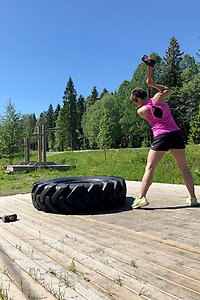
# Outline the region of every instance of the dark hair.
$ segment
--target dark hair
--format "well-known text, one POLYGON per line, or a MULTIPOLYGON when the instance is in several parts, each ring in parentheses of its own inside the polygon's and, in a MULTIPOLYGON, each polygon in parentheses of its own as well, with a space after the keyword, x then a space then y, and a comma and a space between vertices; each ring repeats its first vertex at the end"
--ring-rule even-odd
POLYGON ((137 88, 132 90, 130 99, 134 101, 138 100, 136 99, 138 98, 145 99, 147 96, 147 92, 144 90, 140 88, 137 88))

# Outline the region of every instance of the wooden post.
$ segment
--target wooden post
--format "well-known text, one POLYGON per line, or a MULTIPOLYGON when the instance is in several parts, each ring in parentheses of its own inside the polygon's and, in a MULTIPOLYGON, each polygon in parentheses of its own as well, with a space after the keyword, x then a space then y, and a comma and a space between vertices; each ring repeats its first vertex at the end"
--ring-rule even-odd
POLYGON ((28 163, 30 162, 30 143, 29 138, 24 138, 24 150, 25 162, 28 163))
POLYGON ((42 154, 43 162, 46 163, 46 125, 44 124, 42 124, 42 154))
POLYGON ((38 162, 41 163, 42 163, 42 129, 41 125, 39 125, 37 126, 38 142, 38 162))

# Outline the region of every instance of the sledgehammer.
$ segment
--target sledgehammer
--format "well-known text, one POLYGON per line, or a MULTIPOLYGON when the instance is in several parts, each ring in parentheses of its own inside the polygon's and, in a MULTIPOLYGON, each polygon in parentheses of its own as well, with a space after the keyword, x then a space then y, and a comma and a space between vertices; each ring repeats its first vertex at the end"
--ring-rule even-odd
MULTIPOLYGON (((148 79, 150 79, 152 73, 152 69, 155 65, 156 63, 155 58, 154 60, 151 56, 143 55, 141 59, 146 65, 147 63, 148 69, 148 79)), ((150 98, 150 88, 148 85, 148 95, 150 98)))
POLYGON ((13 214, 11 215, 6 215, 2 217, 0 217, 1 220, 2 218, 2 222, 7 223, 13 222, 17 221, 17 214, 13 214))

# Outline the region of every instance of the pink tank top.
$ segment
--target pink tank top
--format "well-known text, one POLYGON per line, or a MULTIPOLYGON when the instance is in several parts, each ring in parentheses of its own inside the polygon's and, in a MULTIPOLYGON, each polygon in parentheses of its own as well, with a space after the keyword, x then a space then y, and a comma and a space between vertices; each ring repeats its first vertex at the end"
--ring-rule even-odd
POLYGON ((150 98, 146 104, 143 105, 148 109, 148 113, 146 119, 148 123, 149 123, 151 127, 153 132, 153 136, 155 137, 162 134, 174 131, 180 130, 180 129, 175 122, 172 116, 169 108, 167 104, 165 103, 158 103, 152 98, 150 98), (152 107, 154 107, 155 111, 153 114, 152 110, 152 107))

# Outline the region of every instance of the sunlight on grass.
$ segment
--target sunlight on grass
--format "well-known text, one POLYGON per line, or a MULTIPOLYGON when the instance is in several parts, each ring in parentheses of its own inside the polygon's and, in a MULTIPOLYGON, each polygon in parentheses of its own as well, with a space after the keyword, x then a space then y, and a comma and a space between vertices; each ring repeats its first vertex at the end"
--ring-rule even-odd
MULTIPOLYGON (((143 174, 149 149, 145 148, 141 148, 139 149, 117 149, 107 150, 106 155, 104 151, 93 151, 77 152, 53 153, 55 154, 48 153, 47 157, 48 161, 53 161, 58 164, 71 165, 76 165, 76 169, 65 171, 61 171, 42 169, 38 169, 32 172, 24 172, 16 174, 6 174, 2 167, 0 170, 0 196, 5 195, 9 195, 19 193, 27 193, 31 192, 33 182, 44 180, 50 178, 70 176, 78 176, 103 175, 107 176, 111 175, 123 177, 126 180, 141 181, 143 174)), ((164 183, 171 183, 182 184, 183 181, 174 159, 168 151, 155 172, 154 181, 164 183)), ((200 146, 189 145, 186 151, 188 163, 193 175, 194 179, 196 185, 200 185, 200 146)), ((8 165, 8 161, 4 156, 0 161, 0 167, 3 166, 8 165)), ((36 153, 32 153, 32 158, 36 160, 37 158, 36 153)), ((23 158, 18 157, 15 162, 24 160, 23 158)))

